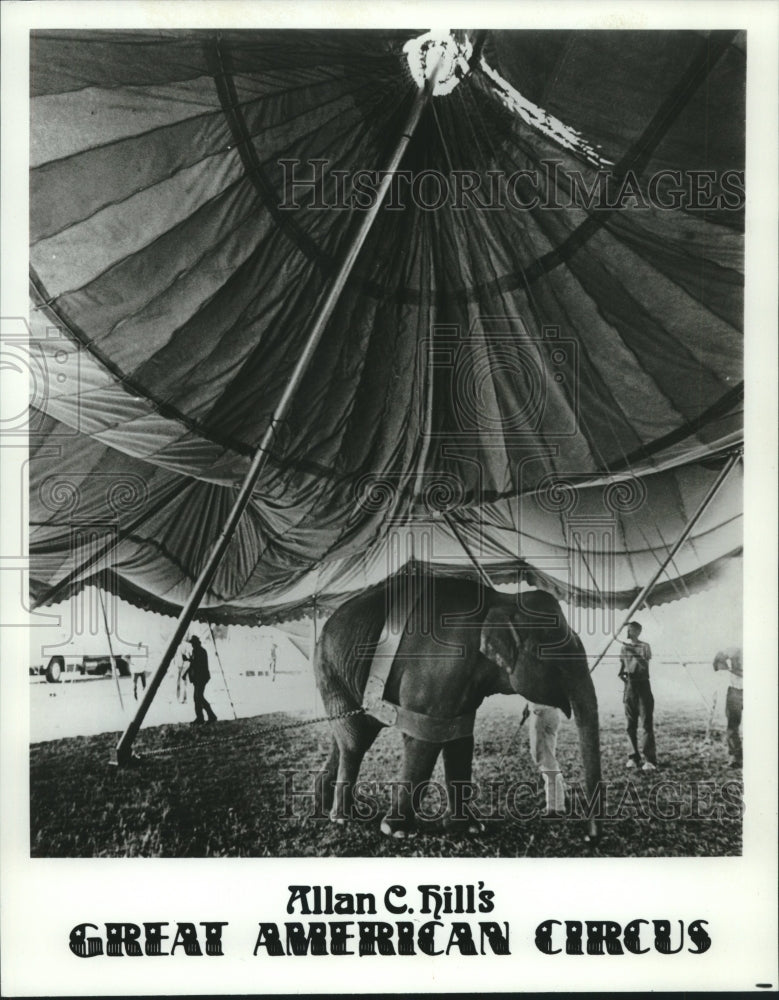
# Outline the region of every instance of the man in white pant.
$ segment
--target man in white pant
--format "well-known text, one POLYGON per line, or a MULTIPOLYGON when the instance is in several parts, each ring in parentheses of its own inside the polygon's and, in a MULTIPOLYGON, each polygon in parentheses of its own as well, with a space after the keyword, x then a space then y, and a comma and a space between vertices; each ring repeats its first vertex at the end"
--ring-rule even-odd
POLYGON ((535 704, 530 704, 531 716, 530 741, 531 754, 544 779, 547 814, 565 813, 565 784, 559 763, 556 757, 557 735, 561 719, 561 711, 553 707, 535 704))

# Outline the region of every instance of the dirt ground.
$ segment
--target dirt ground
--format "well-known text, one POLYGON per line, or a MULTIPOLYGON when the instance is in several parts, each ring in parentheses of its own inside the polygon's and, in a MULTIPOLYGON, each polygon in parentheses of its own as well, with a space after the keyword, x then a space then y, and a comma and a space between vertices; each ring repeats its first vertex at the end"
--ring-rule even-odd
MULTIPOLYGON (((310 690, 299 684, 302 709, 233 720, 222 712, 216 725, 197 727, 180 720, 143 729, 136 744, 142 759, 137 767, 121 770, 109 765, 119 731, 33 743, 30 749, 31 855, 39 857, 461 856, 465 857, 622 856, 721 856, 741 853, 741 772, 729 770, 721 728, 707 731, 707 715, 694 699, 658 710, 656 733, 661 767, 653 775, 625 770, 627 748, 620 702, 612 696, 601 698, 603 777, 603 837, 597 848, 585 847, 580 784, 582 777, 575 724, 565 721, 560 730, 558 756, 573 797, 568 817, 544 817, 542 784, 530 758, 527 726, 520 727, 519 698, 489 698, 477 716, 473 778, 485 831, 472 837, 423 831, 406 840, 394 840, 379 833, 379 819, 391 805, 393 782, 400 774, 400 734, 392 729, 382 733, 365 759, 361 773, 364 820, 339 827, 312 815, 312 780, 326 758, 330 739, 328 723, 308 724, 312 717, 310 690)), ((441 760, 419 808, 434 827, 441 814, 441 760)), ((265 707, 271 705, 273 686, 267 679, 253 688, 265 707)), ((108 682, 90 682, 90 686, 109 692, 108 682)))

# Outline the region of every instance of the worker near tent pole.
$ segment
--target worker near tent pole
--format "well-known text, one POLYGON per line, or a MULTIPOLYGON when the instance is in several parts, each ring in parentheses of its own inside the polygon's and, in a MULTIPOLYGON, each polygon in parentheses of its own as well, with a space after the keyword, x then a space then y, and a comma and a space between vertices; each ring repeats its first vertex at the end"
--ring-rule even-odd
POLYGON ((621 649, 619 677, 624 683, 623 701, 627 724, 626 728, 632 751, 627 762, 627 768, 641 768, 645 771, 654 771, 657 765, 653 719, 654 701, 649 678, 649 664, 652 654, 649 644, 640 640, 642 625, 636 621, 630 621, 627 626, 628 637, 621 649), (643 759, 638 747, 637 734, 639 720, 643 729, 643 759))
POLYGON ((139 654, 134 656, 130 659, 131 671, 133 678, 133 685, 134 699, 138 701, 138 691, 140 685, 141 690, 145 690, 147 674, 145 661, 141 657, 142 643, 138 642, 139 654))
POLYGON ((186 704, 187 700, 187 685, 185 673, 187 669, 188 662, 182 654, 176 661, 177 676, 176 687, 176 692, 177 700, 182 704, 186 704))
MULTIPOLYGON (((740 732, 743 710, 743 669, 742 652, 740 648, 734 647, 717 652, 712 665, 716 672, 726 672, 727 690, 725 696, 725 711, 727 727, 727 742, 731 768, 741 768, 743 759, 741 736, 740 732)), ((715 691, 712 709, 716 707, 718 693, 715 691)))
POLYGON ((188 665, 182 675, 183 678, 189 677, 193 686, 195 717, 192 724, 203 724, 206 720, 210 723, 215 722, 217 717, 204 694, 205 688, 210 678, 207 654, 197 634, 191 634, 188 640, 192 649, 191 654, 184 654, 184 659, 188 661, 188 665), (203 719, 205 711, 207 719, 203 719))

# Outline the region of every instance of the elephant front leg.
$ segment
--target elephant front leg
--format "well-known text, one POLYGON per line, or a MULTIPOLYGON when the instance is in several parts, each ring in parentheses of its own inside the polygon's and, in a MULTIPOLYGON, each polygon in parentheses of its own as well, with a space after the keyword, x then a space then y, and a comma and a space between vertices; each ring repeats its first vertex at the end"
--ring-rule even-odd
POLYGON ((415 807, 418 807, 424 784, 428 782, 441 748, 440 745, 420 740, 403 733, 403 765, 401 781, 396 787, 397 795, 393 794, 393 802, 390 810, 381 821, 381 832, 397 838, 403 838, 415 827, 415 807))
POLYGON ((483 832, 484 826, 473 807, 469 804, 474 792, 472 781, 472 763, 474 743, 473 735, 444 744, 444 763, 448 802, 448 810, 444 820, 444 828, 449 832, 457 832, 476 833, 483 832))

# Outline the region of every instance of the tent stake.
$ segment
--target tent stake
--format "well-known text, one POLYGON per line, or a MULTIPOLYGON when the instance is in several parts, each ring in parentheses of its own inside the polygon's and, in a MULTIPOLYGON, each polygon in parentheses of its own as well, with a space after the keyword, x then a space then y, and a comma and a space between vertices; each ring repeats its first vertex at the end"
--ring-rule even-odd
POLYGON ((254 456, 222 530, 181 612, 174 632, 134 717, 118 742, 116 750, 116 763, 120 766, 131 764, 133 742, 170 664, 182 641, 223 556, 252 494, 255 485, 266 464, 277 428, 285 416, 341 294, 364 242, 381 206, 435 84, 440 63, 415 97, 410 113, 378 189, 374 205, 365 213, 329 290, 324 297, 303 350, 254 456))
POLYGON ((676 542, 657 570, 632 603, 619 627, 614 633, 590 669, 591 674, 602 660, 621 631, 644 602, 662 574, 686 541, 695 525, 707 509, 728 476, 742 455, 742 449, 733 452, 713 484, 690 519, 676 542))

